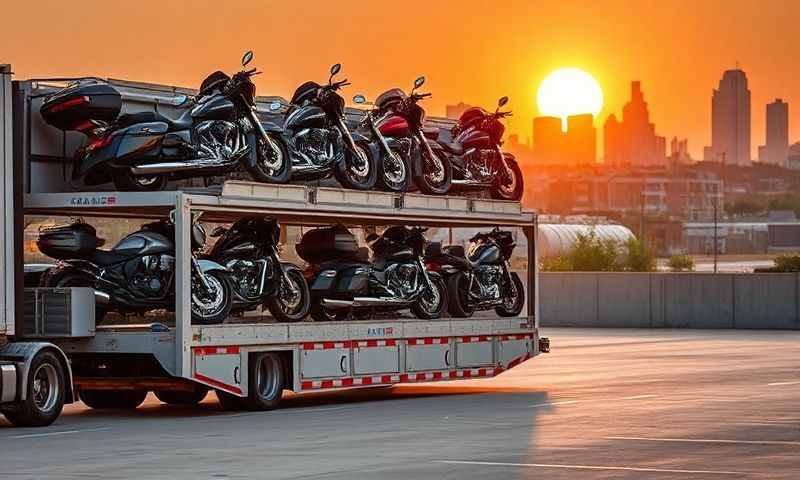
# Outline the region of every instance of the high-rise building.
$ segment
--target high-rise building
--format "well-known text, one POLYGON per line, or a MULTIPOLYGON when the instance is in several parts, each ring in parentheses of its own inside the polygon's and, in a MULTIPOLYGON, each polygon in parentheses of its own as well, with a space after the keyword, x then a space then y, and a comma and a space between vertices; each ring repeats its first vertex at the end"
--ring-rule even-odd
POLYGON ((459 102, 458 104, 454 105, 446 105, 446 117, 452 119, 459 119, 460 117, 467 109, 472 108, 472 106, 463 102, 459 102))
POLYGON ((645 101, 640 82, 635 80, 631 85, 631 99, 623 108, 621 122, 613 114, 609 116, 604 126, 604 162, 609 165, 624 165, 642 166, 663 165, 666 160, 666 138, 656 135, 654 123, 650 123, 648 105, 645 101))
POLYGON ((704 160, 709 161, 717 161, 732 165, 751 165, 751 97, 745 72, 738 68, 725 71, 717 89, 713 91, 712 102, 712 141, 710 146, 704 149, 704 160))
POLYGON ((591 165, 595 163, 596 159, 596 130, 593 124, 593 114, 581 114, 567 117, 567 131, 565 135, 565 147, 567 159, 567 163, 571 165, 591 165))
POLYGON ((688 149, 688 139, 678 139, 677 137, 673 137, 670 142, 670 152, 669 159, 671 164, 676 165, 681 165, 691 163, 691 158, 688 149))
POLYGON ((536 117, 533 121, 533 139, 532 146, 534 162, 538 165, 590 165, 596 162, 596 130, 593 124, 594 119, 592 114, 582 114, 566 117, 567 128, 566 132, 562 130, 562 120, 558 117, 536 117))
POLYGON ((562 120, 557 117, 537 117, 533 119, 533 138, 532 142, 533 156, 537 165, 555 165, 568 163, 564 149, 564 143, 565 139, 562 130, 562 120))
POLYGON ((766 141, 765 145, 759 147, 759 161, 765 163, 782 166, 786 166, 789 148, 788 127, 788 104, 779 99, 777 99, 772 103, 766 105, 766 141))

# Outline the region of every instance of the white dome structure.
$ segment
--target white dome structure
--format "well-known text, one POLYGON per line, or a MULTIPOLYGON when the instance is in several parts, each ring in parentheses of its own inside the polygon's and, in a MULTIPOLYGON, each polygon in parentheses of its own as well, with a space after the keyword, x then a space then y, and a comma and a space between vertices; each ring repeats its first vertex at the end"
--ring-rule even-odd
POLYGON ((621 245, 636 237, 626 226, 605 224, 597 225, 573 224, 539 224, 538 233, 539 258, 553 257, 566 253, 576 244, 579 235, 589 236, 593 231, 597 238, 601 240, 612 240, 621 245))

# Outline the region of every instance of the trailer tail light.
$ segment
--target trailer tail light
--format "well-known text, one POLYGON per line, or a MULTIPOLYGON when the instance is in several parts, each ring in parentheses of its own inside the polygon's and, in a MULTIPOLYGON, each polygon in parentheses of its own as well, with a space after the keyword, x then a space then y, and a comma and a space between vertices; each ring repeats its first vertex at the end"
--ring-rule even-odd
POLYGON ((52 106, 49 110, 52 113, 56 113, 79 105, 88 104, 92 102, 88 96, 80 96, 69 100, 52 106))

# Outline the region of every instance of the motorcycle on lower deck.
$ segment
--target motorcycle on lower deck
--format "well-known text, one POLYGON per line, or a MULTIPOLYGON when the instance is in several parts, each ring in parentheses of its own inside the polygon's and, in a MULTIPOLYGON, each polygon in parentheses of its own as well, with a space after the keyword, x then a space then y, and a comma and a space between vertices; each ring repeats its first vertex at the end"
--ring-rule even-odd
POLYGON ((427 271, 423 258, 425 245, 424 228, 396 226, 388 228, 382 235, 372 234, 367 237, 374 259, 370 264, 366 248, 359 249, 353 235, 341 225, 325 229, 318 229, 307 232, 296 247, 298 254, 311 265, 305 273, 310 285, 312 298, 311 315, 316 321, 342 320, 350 317, 369 318, 376 312, 388 312, 410 308, 414 315, 422 319, 437 319, 446 309, 447 301, 446 288, 440 274, 427 271))
POLYGON ((408 186, 399 183, 393 178, 402 167, 410 169, 415 185, 422 193, 434 195, 446 195, 450 189, 452 178, 452 167, 447 157, 435 151, 424 133, 423 126, 425 111, 419 104, 420 100, 430 97, 430 93, 415 93, 425 82, 425 77, 418 77, 410 94, 406 95, 401 89, 395 88, 381 94, 376 100, 375 122, 378 130, 389 146, 394 146, 391 156, 387 155, 385 149, 381 161, 379 184, 389 191, 400 191, 408 186), (404 158, 406 165, 401 165, 396 160, 398 155, 404 158))
POLYGON ((448 292, 448 311, 452 317, 471 317, 476 310, 494 309, 499 316, 506 317, 518 316, 521 312, 525 301, 525 293, 524 286, 518 274, 510 270, 511 255, 516 245, 510 232, 501 230, 497 227, 488 233, 479 233, 471 238, 469 250, 466 254, 462 245, 453 245, 442 248, 439 243, 431 243, 426 250, 425 261, 428 269, 439 273, 445 278, 448 292))
MULTIPOLYGON (((376 153, 371 146, 368 139, 357 133, 349 131, 345 123, 345 102, 337 91, 350 83, 346 79, 333 82, 333 78, 341 69, 341 64, 336 64, 331 67, 328 85, 321 85, 312 81, 307 82, 298 87, 291 100, 282 127, 269 123, 263 124, 266 130, 280 134, 291 156, 292 162, 291 179, 314 180, 327 178, 333 175, 343 187, 360 190, 368 190, 374 187, 377 175, 375 160, 376 153)), ((275 104, 275 109, 279 108, 279 104, 275 104)))
MULTIPOLYGON (((173 179, 222 175, 242 167, 257 181, 282 184, 289 180, 290 166, 288 153, 276 133, 265 131, 255 112, 255 86, 250 77, 261 73, 251 69, 239 71, 232 78, 220 71, 214 72, 205 79, 193 101, 186 97, 180 106, 190 106, 178 119, 170 119, 156 112, 141 112, 119 115, 122 107, 122 95, 109 84, 94 79, 75 83, 47 97, 40 108, 44 121, 62 130, 76 130, 88 136, 87 143, 76 151, 72 173, 72 181, 81 181, 86 185, 96 185, 112 181, 119 191, 160 191, 173 179)), ((246 67, 252 61, 253 53, 247 51, 242 60, 242 66, 246 67)))
MULTIPOLYGON (((106 242, 98 237, 94 227, 80 221, 64 226, 59 226, 41 230, 36 244, 42 253, 58 260, 58 264, 42 276, 40 286, 60 288, 69 287, 93 287, 96 304, 96 323, 100 324, 107 312, 138 313, 161 309, 175 310, 175 229, 172 220, 165 219, 144 225, 137 231, 123 238, 110 250, 99 249, 106 242)), ((193 219, 191 233, 191 315, 193 324, 215 324, 223 322, 227 317, 232 305, 231 287, 225 267, 212 261, 197 258, 197 253, 205 244, 206 236, 204 228, 193 219)))
POLYGON ((486 189, 490 191, 493 198, 505 200, 517 201, 521 199, 524 190, 522 172, 512 154, 501 150, 504 127, 500 119, 510 116, 512 112, 505 112, 498 110, 507 103, 509 97, 502 97, 495 112, 491 113, 479 107, 469 108, 461 115, 458 122, 451 131, 453 139, 450 143, 439 138, 438 131, 428 130, 425 134, 433 141, 432 145, 437 154, 449 158, 453 171, 452 189, 486 189))
POLYGON ((260 306, 265 306, 276 320, 283 322, 294 322, 302 320, 307 314, 310 306, 310 296, 308 286, 302 270, 297 266, 281 261, 278 248, 280 237, 280 227, 276 221, 260 216, 239 218, 230 228, 219 227, 212 232, 211 237, 219 237, 206 257, 225 266, 229 272, 234 296, 233 311, 237 312, 254 309, 260 306))

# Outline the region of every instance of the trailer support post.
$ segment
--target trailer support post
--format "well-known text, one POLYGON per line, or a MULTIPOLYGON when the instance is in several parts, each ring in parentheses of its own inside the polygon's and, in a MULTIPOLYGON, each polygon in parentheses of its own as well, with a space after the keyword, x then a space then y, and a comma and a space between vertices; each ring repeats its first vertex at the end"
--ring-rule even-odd
POLYGON ((191 376, 191 362, 190 349, 192 337, 191 318, 191 251, 190 234, 192 221, 191 216, 191 207, 189 199, 179 191, 176 196, 176 206, 174 215, 176 252, 175 253, 176 270, 175 289, 175 321, 176 329, 175 336, 176 368, 175 375, 187 378, 191 376))

